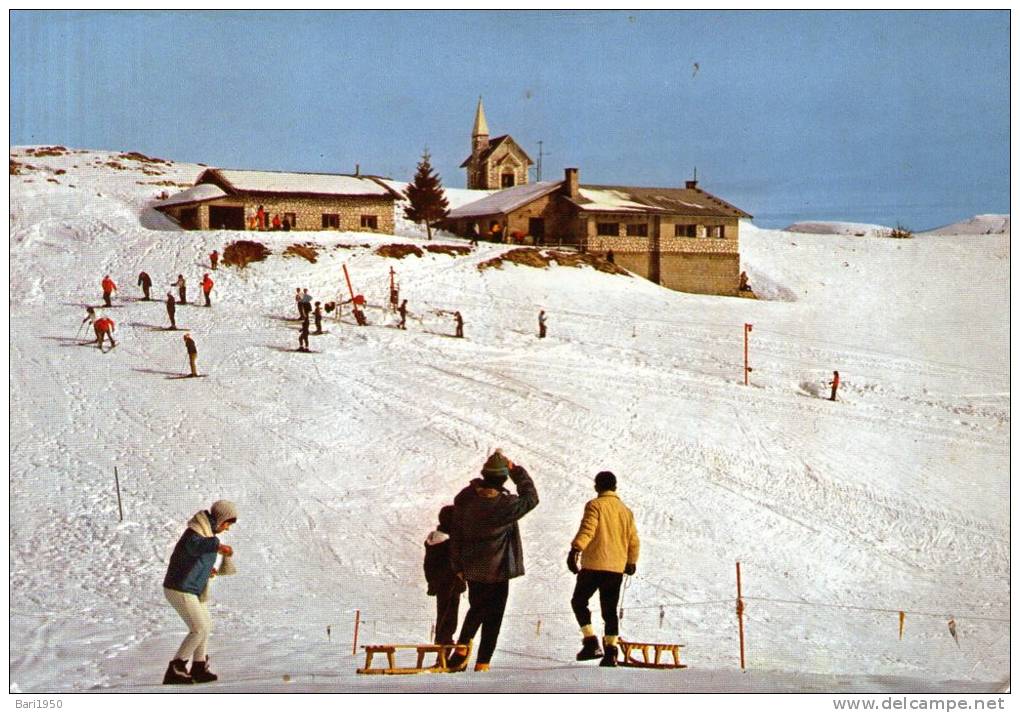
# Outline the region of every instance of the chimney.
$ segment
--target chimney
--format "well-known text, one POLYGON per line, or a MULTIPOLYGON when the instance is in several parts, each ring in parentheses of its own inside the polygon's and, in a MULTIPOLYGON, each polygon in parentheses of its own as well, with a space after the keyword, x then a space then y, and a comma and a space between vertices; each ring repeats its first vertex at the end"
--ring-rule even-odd
POLYGON ((565 168, 565 185, 567 194, 570 198, 575 199, 579 197, 579 172, 578 168, 565 168))
POLYGON ((360 177, 360 164, 356 164, 356 169, 355 176, 360 177))
POLYGON ((697 180, 687 180, 685 183, 685 188, 688 189, 696 189, 697 187, 697 180))

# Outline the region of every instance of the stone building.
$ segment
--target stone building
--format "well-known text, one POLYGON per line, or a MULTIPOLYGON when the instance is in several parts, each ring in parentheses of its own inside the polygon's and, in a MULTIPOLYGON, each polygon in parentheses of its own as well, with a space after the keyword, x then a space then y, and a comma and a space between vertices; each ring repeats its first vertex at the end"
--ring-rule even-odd
POLYGON ((520 146, 507 134, 490 139, 489 133, 481 98, 479 98, 472 133, 472 154, 459 166, 467 170, 467 189, 492 190, 528 184, 528 167, 534 163, 520 146))
POLYGON ((684 188, 655 188, 580 184, 578 168, 567 168, 563 182, 541 182, 503 190, 449 212, 446 227, 459 235, 538 245, 563 245, 607 257, 611 251, 616 264, 667 288, 693 293, 736 295, 740 284, 739 221, 753 216, 697 187, 697 181, 687 181, 684 188))
POLYGON ((260 205, 271 218, 276 215, 289 224, 291 230, 313 231, 330 230, 392 233, 394 229, 394 202, 401 196, 381 179, 373 176, 255 171, 208 168, 198 178, 194 186, 153 206, 176 220, 184 229, 195 230, 225 229, 234 230, 248 230, 260 205))

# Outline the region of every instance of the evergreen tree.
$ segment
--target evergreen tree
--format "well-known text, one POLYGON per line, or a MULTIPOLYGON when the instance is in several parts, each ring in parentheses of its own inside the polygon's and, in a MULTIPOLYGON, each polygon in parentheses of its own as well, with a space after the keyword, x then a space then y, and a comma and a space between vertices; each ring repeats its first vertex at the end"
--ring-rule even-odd
POLYGON ((449 206, 439 177, 434 171, 430 163, 430 153, 425 149, 413 180, 406 190, 406 197, 411 204, 405 208, 404 216, 415 223, 425 223, 428 239, 431 240, 431 231, 432 225, 446 217, 449 206))

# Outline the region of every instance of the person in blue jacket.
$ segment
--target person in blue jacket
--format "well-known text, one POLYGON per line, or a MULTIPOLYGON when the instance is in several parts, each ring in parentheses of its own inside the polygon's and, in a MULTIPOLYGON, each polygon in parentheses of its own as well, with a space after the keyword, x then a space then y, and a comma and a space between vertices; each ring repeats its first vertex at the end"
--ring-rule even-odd
POLYGON ((215 681, 218 677, 209 670, 206 648, 212 625, 206 603, 209 579, 218 574, 232 574, 234 570, 232 562, 233 550, 229 545, 221 544, 217 534, 225 532, 237 521, 237 509, 233 502, 218 499, 208 511, 200 511, 194 515, 174 548, 163 583, 165 596, 190 630, 168 667, 163 680, 163 684, 188 684, 215 681), (215 566, 217 554, 224 556, 218 573, 215 566), (187 667, 189 657, 193 660, 190 672, 187 667))

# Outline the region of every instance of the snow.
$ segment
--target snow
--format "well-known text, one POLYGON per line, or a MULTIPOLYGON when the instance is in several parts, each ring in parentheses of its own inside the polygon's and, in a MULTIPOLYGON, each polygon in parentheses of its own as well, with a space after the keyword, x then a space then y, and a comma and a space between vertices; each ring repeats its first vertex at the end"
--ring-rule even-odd
POLYGON ((172 196, 164 200, 157 202, 154 206, 163 207, 168 207, 177 205, 210 200, 221 198, 227 195, 219 186, 212 184, 200 184, 172 196))
POLYGON ((969 235, 1010 234, 1010 216, 1001 214, 981 214, 966 220, 921 233, 925 235, 969 235))
POLYGON ((476 269, 507 248, 484 243, 471 254, 384 259, 372 250, 397 238, 364 233, 183 232, 148 206, 167 181, 188 186, 203 169, 193 164, 107 166, 117 154, 92 150, 36 159, 15 146, 11 157, 37 168, 10 177, 10 688, 17 692, 154 691, 185 630, 160 591, 167 559, 189 516, 218 498, 234 499, 242 514, 229 535, 239 574, 213 582, 211 664, 222 678, 209 691, 946 691, 1000 691, 1009 678, 1009 235, 939 235, 907 241, 773 231, 742 223, 740 257, 760 300, 683 294, 631 277, 568 267, 476 269), (397 677, 358 676, 364 657, 351 655, 355 611, 361 611, 359 643, 426 641, 434 610, 421 573, 422 544, 436 517, 496 446, 530 470, 542 501, 521 523, 527 575, 514 581, 491 673, 397 677), (622 597, 624 637, 685 643, 683 671, 604 670, 572 660, 580 638, 568 604, 573 582, 563 562, 597 470, 614 470, 642 535, 642 558, 622 597), (242 238, 262 240, 274 253, 264 262, 216 271, 212 307, 178 306, 177 319, 197 339, 201 379, 170 379, 186 369, 180 334, 166 332, 163 306, 138 301, 137 272, 149 271, 159 296, 179 272, 196 284, 210 251, 242 238), (367 329, 328 316, 310 354, 295 354, 294 288, 301 285, 322 301, 344 295, 343 264, 369 303, 367 329), (105 355, 75 339, 86 303, 99 304, 99 279, 108 272, 121 288, 109 313, 117 322, 118 347, 105 355), (741 562, 749 671, 739 671, 734 562, 741 562), (383 308, 392 266, 411 310, 407 332, 383 308), (281 254, 295 241, 320 246, 317 263, 281 254), (751 386, 743 386, 744 323, 750 323, 751 386), (464 313, 466 340, 450 339, 453 308, 464 313), (824 399, 833 368, 843 376, 839 402, 824 399), (548 312, 549 338, 535 338, 538 309, 548 312), (113 467, 119 474, 125 522, 118 522, 113 467), (958 623, 959 646, 946 631, 950 616, 958 623), (898 637, 898 610, 907 610, 903 640, 898 637))
POLYGON ((580 197, 587 199, 591 203, 584 203, 583 208, 587 211, 605 211, 609 212, 628 211, 644 212, 648 210, 648 206, 630 200, 623 192, 610 189, 598 189, 579 187, 580 197))
POLYGON ((510 212, 556 190, 561 186, 561 182, 538 182, 518 186, 494 192, 490 195, 471 203, 463 205, 451 210, 448 217, 454 219, 490 215, 510 212))
POLYGON ((806 221, 796 223, 787 227, 785 232, 815 234, 838 235, 845 235, 861 237, 877 237, 888 236, 892 229, 888 227, 874 224, 832 221, 806 221))
POLYGON ((278 172, 227 169, 216 169, 220 175, 238 190, 283 193, 309 193, 329 195, 362 195, 389 196, 388 190, 370 178, 346 175, 278 172))

